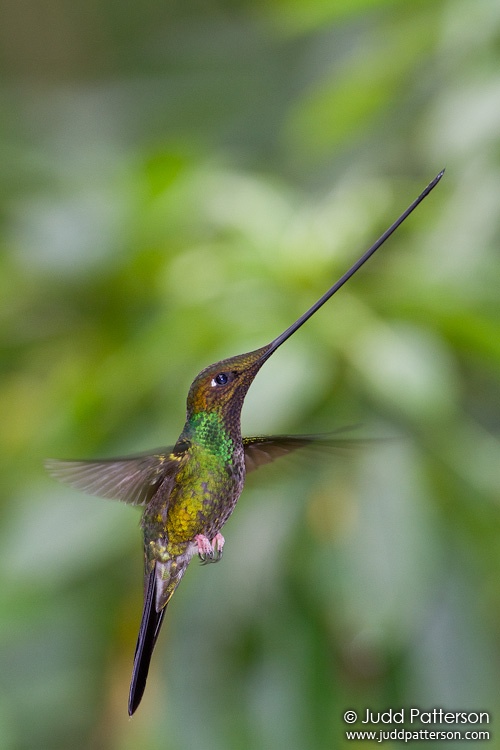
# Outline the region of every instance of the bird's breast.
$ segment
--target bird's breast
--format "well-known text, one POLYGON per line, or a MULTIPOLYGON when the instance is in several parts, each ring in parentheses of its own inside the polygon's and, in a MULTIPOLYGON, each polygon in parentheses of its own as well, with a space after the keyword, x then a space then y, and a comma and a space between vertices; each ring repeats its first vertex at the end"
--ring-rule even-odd
POLYGON ((192 541, 196 535, 201 534, 211 539, 219 532, 234 508, 243 488, 245 474, 243 448, 235 451, 230 461, 223 460, 209 451, 195 447, 191 452, 189 459, 179 470, 169 498, 165 527, 169 546, 185 544, 192 541))

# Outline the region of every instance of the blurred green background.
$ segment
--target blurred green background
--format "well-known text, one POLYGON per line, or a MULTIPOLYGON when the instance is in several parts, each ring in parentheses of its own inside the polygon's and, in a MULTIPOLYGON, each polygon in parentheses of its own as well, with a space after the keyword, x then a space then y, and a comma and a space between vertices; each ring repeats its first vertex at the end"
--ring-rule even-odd
POLYGON ((411 707, 490 711, 491 748, 500 746, 500 452, 499 448, 500 280, 500 5, 494 0, 268 0, 264 2, 117 2, 113 0, 1 0, 0 5, 0 323, 1 327, 0 750, 86 749, 135 750, 356 748, 344 739, 343 711, 411 707), (245 433, 326 431, 361 422, 360 436, 396 436, 347 456, 283 462, 252 475, 225 532, 227 543, 223 564, 201 568, 193 562, 168 614, 143 703, 131 721, 125 706, 142 601, 142 556, 138 509, 76 493, 56 483, 42 471, 44 456, 95 458, 172 444, 183 426, 186 392, 195 374, 210 362, 264 345, 299 316, 399 214, 444 165, 448 169, 443 182, 373 260, 265 366, 248 395, 242 419, 245 433))

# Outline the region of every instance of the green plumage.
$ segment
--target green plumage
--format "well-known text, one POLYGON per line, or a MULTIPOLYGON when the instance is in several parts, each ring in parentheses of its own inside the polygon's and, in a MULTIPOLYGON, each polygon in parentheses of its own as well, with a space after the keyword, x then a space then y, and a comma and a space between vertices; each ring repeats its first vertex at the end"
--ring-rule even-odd
POLYGON ((203 412, 192 416, 188 423, 186 432, 194 437, 196 442, 205 452, 205 457, 208 462, 210 456, 214 456, 222 463, 230 464, 232 462, 235 448, 235 443, 226 428, 222 416, 216 412, 203 412))

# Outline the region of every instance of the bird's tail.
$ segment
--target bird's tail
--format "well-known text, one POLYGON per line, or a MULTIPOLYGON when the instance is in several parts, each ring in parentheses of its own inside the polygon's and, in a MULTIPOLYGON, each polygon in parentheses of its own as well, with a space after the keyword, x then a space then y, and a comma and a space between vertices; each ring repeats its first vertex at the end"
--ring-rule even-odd
POLYGON ((157 585, 156 562, 149 574, 146 588, 142 618, 135 652, 132 678, 130 688, 128 709, 129 717, 133 714, 139 705, 143 695, 145 687, 152 655, 165 613, 166 605, 157 613, 156 606, 156 593, 157 585))
POLYGON ((151 570, 145 580, 145 589, 143 613, 135 653, 133 671, 130 689, 128 710, 130 716, 135 712, 143 696, 152 655, 160 630, 167 605, 184 574, 191 558, 190 552, 186 554, 172 557, 165 562, 155 561, 151 570))

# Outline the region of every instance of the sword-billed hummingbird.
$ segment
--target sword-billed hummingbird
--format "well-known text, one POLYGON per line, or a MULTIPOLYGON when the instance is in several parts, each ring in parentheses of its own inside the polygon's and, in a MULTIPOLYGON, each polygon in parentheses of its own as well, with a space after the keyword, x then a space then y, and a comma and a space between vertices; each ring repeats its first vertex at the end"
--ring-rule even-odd
POLYGON ((240 416, 244 398, 257 373, 269 357, 345 283, 400 225, 437 184, 443 175, 444 169, 395 222, 315 304, 272 342, 257 350, 221 361, 206 368, 195 378, 188 393, 186 423, 175 446, 139 455, 103 460, 76 461, 50 460, 46 466, 53 476, 89 494, 121 500, 129 504, 145 506, 141 524, 143 529, 145 570, 144 605, 134 660, 128 710, 131 716, 137 709, 144 691, 151 658, 167 605, 181 580, 193 555, 197 552, 203 563, 220 561, 224 544, 221 530, 231 514, 242 491, 246 473, 287 453, 320 440, 335 444, 343 441, 315 435, 248 437, 241 436, 240 416))

